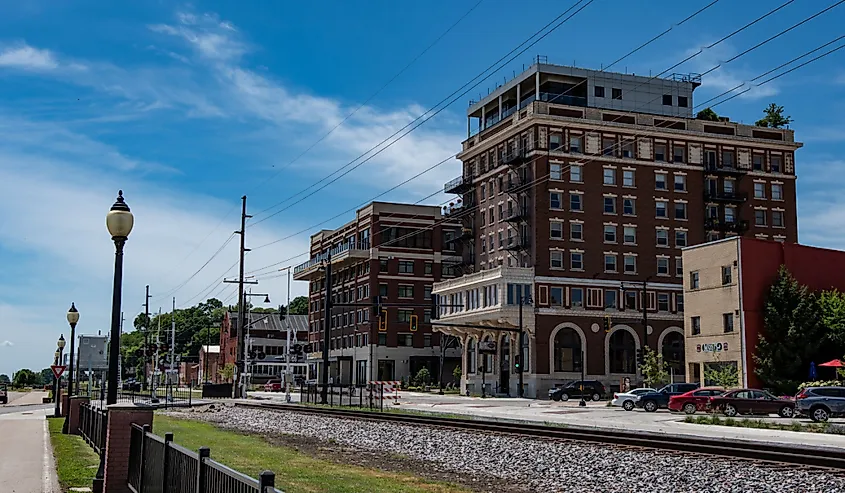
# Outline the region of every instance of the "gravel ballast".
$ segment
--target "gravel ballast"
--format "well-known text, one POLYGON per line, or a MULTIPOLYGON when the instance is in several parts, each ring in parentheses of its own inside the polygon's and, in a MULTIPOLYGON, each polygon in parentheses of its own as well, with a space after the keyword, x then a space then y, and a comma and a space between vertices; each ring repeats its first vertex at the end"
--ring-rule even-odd
POLYGON ((294 435, 406 456, 458 474, 471 475, 490 475, 512 481, 516 479, 526 486, 522 491, 555 492, 622 492, 639 491, 694 492, 845 492, 845 478, 819 471, 776 469, 748 461, 660 452, 621 449, 607 445, 547 440, 413 426, 395 423, 339 418, 294 412, 215 406, 215 409, 198 409, 170 412, 174 416, 211 422, 223 428, 264 435, 294 435))

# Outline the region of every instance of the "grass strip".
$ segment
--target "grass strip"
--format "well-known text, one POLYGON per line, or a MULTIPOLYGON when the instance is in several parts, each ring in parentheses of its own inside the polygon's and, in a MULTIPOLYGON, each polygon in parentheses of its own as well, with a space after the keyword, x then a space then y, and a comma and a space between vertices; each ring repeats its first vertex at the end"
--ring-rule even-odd
POLYGON ((48 423, 51 442, 56 462, 58 479, 63 491, 67 491, 71 488, 88 487, 92 486, 93 479, 96 474, 99 463, 99 457, 89 445, 79 435, 62 435, 62 426, 65 418, 48 418, 48 423))

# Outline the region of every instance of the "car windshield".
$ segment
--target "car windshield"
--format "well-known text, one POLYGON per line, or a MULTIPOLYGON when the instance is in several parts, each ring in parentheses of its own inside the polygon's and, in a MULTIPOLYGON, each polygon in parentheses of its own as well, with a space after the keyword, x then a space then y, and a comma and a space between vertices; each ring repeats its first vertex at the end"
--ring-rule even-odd
POLYGON ((671 385, 667 385, 665 386, 658 391, 662 393, 667 393, 672 391, 672 389, 671 385))
POLYGON ((635 395, 641 395, 652 392, 655 390, 648 388, 642 388, 640 389, 634 389, 634 390, 630 392, 635 395))

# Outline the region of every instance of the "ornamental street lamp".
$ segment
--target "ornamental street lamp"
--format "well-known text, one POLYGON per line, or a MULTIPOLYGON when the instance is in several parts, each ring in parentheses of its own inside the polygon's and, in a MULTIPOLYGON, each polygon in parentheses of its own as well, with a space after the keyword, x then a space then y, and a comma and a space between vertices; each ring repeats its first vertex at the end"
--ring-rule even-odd
MULTIPOLYGON (((74 393, 74 377, 73 368, 74 364, 75 338, 75 328, 79 319, 79 313, 74 304, 73 301, 71 306, 67 313, 67 319, 71 328, 70 345, 70 350, 68 370, 68 393, 69 399, 74 393)), ((67 435, 69 427, 69 412, 63 424, 63 433, 67 435)))
MULTIPOLYGON (((60 378, 55 378, 55 389, 54 393, 55 407, 54 417, 59 418, 61 415, 60 409, 61 391, 61 385, 60 378)), ((62 334, 57 342, 57 350, 55 354, 56 360, 56 365, 61 365, 62 363, 63 350, 65 346, 66 342, 62 334)))
POLYGON ((106 224, 115 246, 115 259, 113 289, 112 314, 109 349, 109 356, 106 405, 115 404, 117 399, 118 372, 120 345, 120 331, 123 261, 123 252, 125 243, 134 225, 134 217, 124 199, 120 189, 116 202, 112 206, 106 217, 106 224))

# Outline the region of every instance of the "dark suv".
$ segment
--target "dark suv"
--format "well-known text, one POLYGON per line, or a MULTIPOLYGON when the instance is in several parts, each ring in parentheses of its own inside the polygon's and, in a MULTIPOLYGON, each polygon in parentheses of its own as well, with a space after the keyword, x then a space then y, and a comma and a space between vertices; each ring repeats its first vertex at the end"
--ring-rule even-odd
POLYGON ((670 397, 683 394, 700 387, 699 383, 673 383, 665 386, 658 391, 645 394, 641 396, 639 400, 635 403, 637 407, 640 407, 649 412, 654 412, 661 408, 668 408, 668 405, 670 397))
POLYGON ((583 381, 574 381, 569 383, 562 387, 553 388, 549 390, 549 398, 555 401, 566 401, 572 398, 581 398, 583 394, 584 400, 593 400, 597 401, 604 398, 606 391, 604 386, 601 382, 594 380, 587 380, 583 381))
POLYGON ((831 418, 845 415, 845 387, 809 387, 800 391, 796 396, 796 411, 804 415, 808 416, 816 422, 824 422, 831 418))

